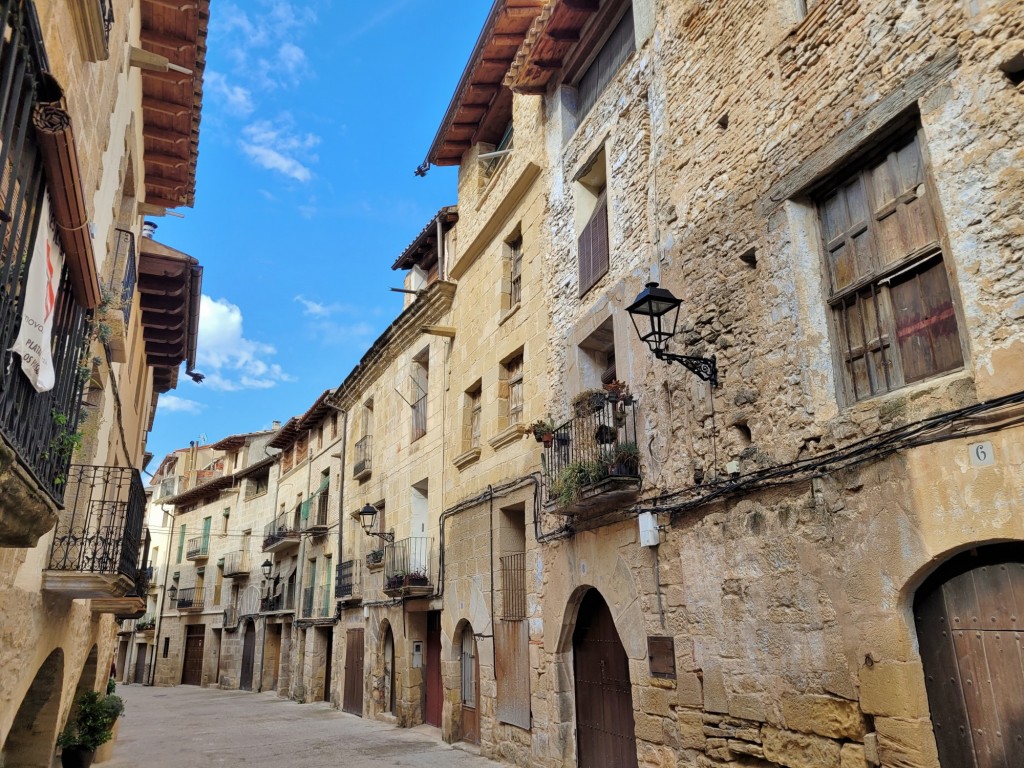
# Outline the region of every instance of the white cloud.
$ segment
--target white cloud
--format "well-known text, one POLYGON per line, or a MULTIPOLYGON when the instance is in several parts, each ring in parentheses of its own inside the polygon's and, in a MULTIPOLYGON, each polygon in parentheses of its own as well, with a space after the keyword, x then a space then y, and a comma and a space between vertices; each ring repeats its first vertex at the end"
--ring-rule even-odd
POLYGON ((240 143, 243 150, 256 164, 266 169, 275 171, 301 182, 308 182, 312 177, 312 172, 306 163, 316 162, 319 158, 312 151, 320 142, 320 137, 310 133, 302 133, 295 130, 293 117, 287 113, 281 113, 276 121, 258 120, 243 128, 243 138, 240 143))
POLYGON ((159 397, 158 408, 165 411, 197 414, 201 412, 205 406, 196 401, 169 394, 164 394, 159 397))
POLYGON ((235 116, 245 118, 252 114, 255 108, 250 90, 242 86, 230 84, 225 75, 215 71, 208 70, 203 78, 207 91, 222 100, 226 111, 235 116))
POLYGON ((304 308, 303 315, 311 317, 324 318, 339 313, 351 313, 353 308, 337 303, 326 304, 310 299, 300 294, 294 297, 294 301, 300 303, 304 308))
POLYGON ((316 22, 315 12, 301 4, 277 0, 248 0, 245 10, 233 2, 220 7, 211 32, 218 49, 226 51, 234 63, 236 75, 245 79, 252 85, 264 90, 295 85, 311 74, 305 52, 296 42, 304 29, 316 22))
POLYGON ((203 294, 201 302, 197 363, 206 376, 204 386, 223 391, 236 391, 244 389, 265 389, 274 387, 279 383, 294 380, 278 364, 270 362, 269 358, 276 354, 276 349, 271 345, 245 338, 243 331, 243 316, 240 308, 225 299, 213 299, 203 294))

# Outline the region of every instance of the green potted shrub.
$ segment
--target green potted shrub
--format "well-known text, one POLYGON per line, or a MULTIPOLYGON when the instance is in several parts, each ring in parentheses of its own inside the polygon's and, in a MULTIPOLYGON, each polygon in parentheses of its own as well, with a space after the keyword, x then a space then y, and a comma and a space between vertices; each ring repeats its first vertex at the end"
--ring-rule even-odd
POLYGON ((554 438, 555 430, 555 425, 549 417, 548 419, 540 419, 532 424, 530 428, 537 442, 541 442, 545 444, 550 444, 554 438))
POLYGON ((92 763, 96 749, 112 739, 114 723, 124 710, 123 700, 115 695, 103 695, 95 691, 86 691, 77 700, 76 707, 63 732, 58 736, 57 744, 61 749, 61 759, 63 768, 88 768, 92 763))
POLYGON ((602 409, 607 400, 607 392, 603 389, 588 389, 582 391, 572 398, 572 404, 576 416, 584 416, 602 409))
POLYGON ((604 479, 608 475, 604 463, 592 461, 582 461, 568 464, 559 472, 552 483, 550 491, 551 498, 555 500, 560 507, 568 506, 578 501, 585 490, 604 479))
POLYGON ((633 477, 639 474, 640 453, 637 444, 631 441, 625 441, 619 443, 608 451, 608 471, 610 475, 633 477))

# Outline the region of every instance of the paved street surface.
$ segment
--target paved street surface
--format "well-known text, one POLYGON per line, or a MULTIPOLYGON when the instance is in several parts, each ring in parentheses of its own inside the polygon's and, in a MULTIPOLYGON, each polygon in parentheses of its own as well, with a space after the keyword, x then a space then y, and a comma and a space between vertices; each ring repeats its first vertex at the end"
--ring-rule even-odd
POLYGON ((437 729, 404 729, 340 712, 323 703, 297 704, 271 694, 196 688, 189 686, 165 688, 120 685, 116 692, 125 699, 126 711, 121 720, 113 760, 96 768, 205 768, 210 765, 231 768, 316 768, 345 765, 355 768, 402 767, 488 768, 498 764, 442 743, 437 729))

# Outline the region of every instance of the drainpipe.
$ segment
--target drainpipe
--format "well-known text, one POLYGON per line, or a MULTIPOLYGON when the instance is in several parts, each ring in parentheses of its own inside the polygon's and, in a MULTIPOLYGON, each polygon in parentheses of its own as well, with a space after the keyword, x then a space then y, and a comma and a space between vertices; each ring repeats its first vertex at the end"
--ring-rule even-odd
POLYGON ((442 218, 444 214, 440 212, 435 219, 436 228, 436 233, 438 252, 438 280, 445 280, 445 255, 443 225, 442 218))
MULTIPOLYGON (((153 687, 155 679, 155 672, 160 653, 160 645, 163 615, 165 608, 165 600, 167 592, 167 583, 170 576, 171 566, 171 550, 173 546, 173 540, 176 516, 172 515, 167 551, 167 558, 163 582, 158 601, 158 612, 156 628, 153 659, 150 670, 148 685, 153 687)), ((161 510, 164 515, 168 514, 161 504, 161 510)))

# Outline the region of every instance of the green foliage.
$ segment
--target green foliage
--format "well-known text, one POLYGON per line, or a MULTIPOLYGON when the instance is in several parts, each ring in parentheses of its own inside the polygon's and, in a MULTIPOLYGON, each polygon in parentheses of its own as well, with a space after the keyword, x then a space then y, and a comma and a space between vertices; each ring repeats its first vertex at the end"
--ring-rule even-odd
POLYGON ((113 726, 117 719, 124 711, 123 699, 115 695, 103 695, 95 691, 86 691, 78 698, 73 716, 62 733, 58 736, 57 743, 61 748, 77 747, 93 751, 111 739, 113 726))
MULTIPOLYGON (((69 421, 67 415, 54 409, 51 413, 52 422, 57 428, 46 451, 42 455, 43 460, 55 459, 58 465, 67 464, 74 452, 82 444, 82 435, 78 432, 70 432, 67 427, 69 421)), ((62 472, 54 477, 55 485, 61 485, 66 481, 66 477, 62 472)))
POLYGON ((557 475, 551 486, 551 494, 556 499, 559 506, 567 506, 577 502, 586 489, 604 479, 607 475, 607 465, 600 461, 582 461, 568 464, 557 475))

